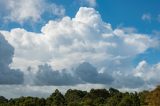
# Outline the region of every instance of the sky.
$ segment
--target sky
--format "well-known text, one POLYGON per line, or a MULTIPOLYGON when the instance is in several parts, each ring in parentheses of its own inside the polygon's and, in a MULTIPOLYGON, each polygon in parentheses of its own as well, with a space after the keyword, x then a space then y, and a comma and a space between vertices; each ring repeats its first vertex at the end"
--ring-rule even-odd
POLYGON ((113 87, 123 91, 123 90, 132 91, 148 90, 153 88, 160 84, 160 26, 160 0, 154 0, 150 1, 142 0, 0 0, 0 95, 7 97, 7 98, 25 96, 31 96, 46 97, 56 89, 60 89, 61 92, 65 92, 68 88, 84 90, 89 90, 92 88, 106 88, 113 87))

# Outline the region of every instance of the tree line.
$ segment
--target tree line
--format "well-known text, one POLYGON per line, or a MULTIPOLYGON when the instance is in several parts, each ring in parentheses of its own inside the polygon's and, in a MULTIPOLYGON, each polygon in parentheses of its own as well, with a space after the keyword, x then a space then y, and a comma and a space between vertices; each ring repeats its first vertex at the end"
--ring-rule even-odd
POLYGON ((6 99, 5 97, 1 96, 0 97, 0 106, 160 106, 160 86, 157 87, 157 88, 151 91, 134 92, 135 93, 125 92, 120 92, 119 90, 112 88, 108 89, 92 89, 88 92, 74 89, 74 90, 71 89, 67 90, 65 94, 64 95, 57 89, 47 98, 29 97, 25 97, 6 99))

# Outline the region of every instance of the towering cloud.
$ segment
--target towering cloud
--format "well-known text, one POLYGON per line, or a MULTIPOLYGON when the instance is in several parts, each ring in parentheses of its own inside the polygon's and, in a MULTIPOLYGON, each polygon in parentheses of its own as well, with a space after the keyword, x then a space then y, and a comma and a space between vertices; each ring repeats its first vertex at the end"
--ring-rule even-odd
POLYGON ((45 25, 41 29, 40 33, 29 32, 23 29, 19 28, 13 29, 10 31, 1 31, 10 44, 15 48, 15 54, 13 60, 12 66, 25 70, 30 66, 34 68, 30 71, 35 75, 33 79, 34 84, 41 85, 72 85, 85 83, 100 84, 104 84, 119 87, 133 88, 137 88, 142 85, 149 84, 149 79, 147 80, 143 77, 138 75, 142 72, 140 72, 134 67, 132 63, 134 58, 138 55, 145 52, 147 49, 157 47, 158 42, 157 39, 152 38, 146 34, 141 34, 134 31, 130 31, 126 29, 118 29, 120 28, 113 29, 109 23, 104 22, 101 18, 100 14, 95 9, 91 8, 81 7, 73 19, 67 16, 59 20, 51 20, 45 25), (49 65, 41 65, 46 63, 49 65))
MULTIPOLYGON (((132 58, 137 55, 146 51, 148 48, 155 47, 157 41, 144 34, 140 34, 133 31, 129 32, 123 29, 113 29, 109 23, 103 22, 99 13, 92 8, 81 7, 74 18, 67 17, 67 16, 60 20, 51 20, 44 26, 42 28, 40 33, 29 32, 23 29, 17 28, 10 31, 11 32, 5 31, 1 31, 5 36, 6 38, 15 49, 15 55, 13 63, 15 67, 24 67, 23 63, 25 63, 25 66, 33 65, 38 65, 42 63, 49 63, 57 69, 69 68, 84 61, 86 61, 99 67, 109 67, 114 68, 116 67, 111 65, 116 65, 121 68, 123 64, 130 63, 132 58)), ((126 66, 129 67, 130 65, 126 66)))
POLYGON ((12 69, 10 69, 9 65, 12 61, 14 50, 14 49, 4 38, 0 33, 0 84, 19 84, 23 83, 23 73, 18 70, 12 69))

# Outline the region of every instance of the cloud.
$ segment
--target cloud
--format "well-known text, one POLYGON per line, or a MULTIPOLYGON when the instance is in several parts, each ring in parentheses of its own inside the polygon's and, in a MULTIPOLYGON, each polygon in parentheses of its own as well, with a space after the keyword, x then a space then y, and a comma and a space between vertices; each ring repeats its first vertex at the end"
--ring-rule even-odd
POLYGON ((71 71, 68 72, 68 71, 64 69, 60 71, 61 70, 53 70, 52 67, 47 64, 43 65, 41 65, 38 67, 38 71, 35 75, 33 79, 34 79, 34 84, 37 85, 55 85, 59 86, 70 85, 75 85, 88 83, 97 84, 107 84, 112 82, 112 77, 106 74, 105 75, 102 73, 98 73, 98 70, 93 66, 89 63, 85 62, 83 62, 77 67, 71 71))
POLYGON ((116 77, 113 78, 115 78, 113 83, 112 86, 116 88, 126 88, 133 89, 140 88, 138 89, 142 88, 145 89, 144 85, 145 87, 145 82, 141 77, 135 76, 134 75, 130 73, 129 75, 128 73, 124 75, 122 74, 117 74, 116 77))
POLYGON ((23 83, 23 73, 16 69, 10 69, 9 65, 12 61, 14 50, 14 49, 4 38, 0 33, 0 68, 1 66, 0 71, 0 84, 19 84, 23 83))
POLYGON ((50 65, 44 64, 46 65, 40 65, 38 69, 38 71, 35 76, 34 80, 34 84, 37 85, 55 85, 59 86, 66 85, 74 85, 79 83, 79 82, 76 77, 75 77, 68 73, 64 70, 60 72, 61 71, 53 70, 50 65))
POLYGON ((5 20, 10 21, 21 23, 25 23, 23 22, 30 20, 32 22, 36 22, 40 20, 41 20, 41 18, 44 13, 48 13, 52 14, 56 16, 63 16, 65 12, 65 9, 61 6, 59 6, 53 3, 51 4, 48 3, 44 0, 11 0, 13 1, 9 0, 4 0, 6 1, 0 1, 0 5, 2 5, 4 7, 3 10, 4 11, 2 15, 5 20))
POLYGON ((138 55, 145 52, 148 48, 154 48, 158 46, 158 42, 157 39, 151 38, 149 35, 136 32, 133 30, 120 29, 120 28, 113 29, 111 25, 103 21, 98 11, 92 8, 81 7, 77 13, 73 18, 66 16, 59 20, 51 20, 45 25, 41 29, 41 33, 29 32, 20 28, 16 28, 9 31, 1 31, 10 44, 15 48, 15 52, 13 60, 12 67, 16 68, 20 68, 25 74, 28 66, 34 67, 33 68, 32 72, 37 74, 35 82, 40 85, 72 85, 82 83, 106 84, 121 87, 131 88, 135 87, 139 87, 145 83, 143 79, 139 76, 134 75, 133 71, 135 68, 132 63, 134 58, 138 55), (134 83, 127 83, 127 79, 134 83), (62 72, 62 69, 66 69, 65 73, 62 72), (74 82, 70 79, 78 79, 74 82), (41 65, 46 63, 49 65, 41 65), (118 82, 120 78, 122 81, 118 82))
POLYGON ((159 76, 160 74, 159 69, 160 71, 160 63, 155 64, 153 65, 149 65, 146 61, 142 60, 144 61, 141 61, 138 65, 135 70, 137 71, 134 72, 135 76, 138 76, 144 80, 147 84, 151 86, 158 85, 160 82, 159 76))
POLYGON ((106 73, 98 73, 98 70, 93 66, 89 63, 88 62, 84 62, 82 63, 76 68, 74 73, 75 73, 76 78, 80 79, 82 82, 91 83, 96 84, 94 83, 103 84, 108 84, 112 82, 113 80, 113 78, 106 73))
POLYGON ((143 21, 151 21, 152 17, 151 18, 151 14, 147 13, 148 14, 143 14, 141 18, 142 18, 143 21))
POLYGON ((31 62, 36 61, 33 65, 37 65, 43 63, 49 63, 57 69, 69 68, 83 61, 86 61, 96 65, 97 67, 105 65, 111 62, 115 62, 115 63, 120 65, 122 60, 123 61, 127 60, 143 52, 149 48, 156 46, 156 40, 152 39, 147 35, 133 32, 127 32, 122 29, 112 29, 111 25, 102 21, 100 14, 92 8, 81 7, 74 18, 65 17, 60 20, 51 20, 44 26, 42 28, 40 33, 29 32, 23 29, 17 28, 10 31, 11 32, 5 31, 1 31, 5 36, 6 38, 15 49, 15 55, 13 64, 16 66, 23 67, 22 61, 27 61, 26 66, 28 66, 31 62))

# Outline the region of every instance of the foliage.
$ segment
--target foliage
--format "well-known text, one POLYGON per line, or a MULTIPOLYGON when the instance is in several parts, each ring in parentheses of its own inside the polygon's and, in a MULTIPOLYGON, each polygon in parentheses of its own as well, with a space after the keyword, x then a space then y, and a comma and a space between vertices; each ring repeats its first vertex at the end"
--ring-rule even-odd
POLYGON ((160 87, 159 85, 156 89, 148 93, 146 100, 146 102, 148 105, 149 106, 160 106, 160 87))
POLYGON ((54 93, 52 95, 51 94, 49 98, 47 98, 46 102, 46 106, 66 106, 65 101, 65 100, 64 96, 60 93, 58 89, 56 89, 54 93))
POLYGON ((126 92, 120 92, 119 90, 112 88, 108 89, 110 90, 102 89, 92 89, 88 92, 74 89, 75 90, 70 89, 63 95, 60 91, 56 89, 48 98, 44 99, 45 98, 31 97, 23 97, 7 99, 5 97, 1 96, 0 97, 0 106, 160 106, 160 86, 158 86, 155 90, 148 92, 150 91, 143 91, 138 93, 136 92, 132 93, 126 92))

